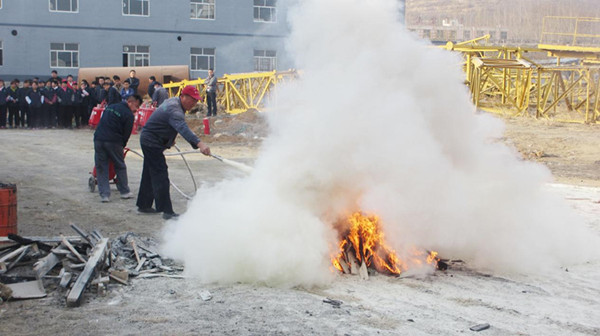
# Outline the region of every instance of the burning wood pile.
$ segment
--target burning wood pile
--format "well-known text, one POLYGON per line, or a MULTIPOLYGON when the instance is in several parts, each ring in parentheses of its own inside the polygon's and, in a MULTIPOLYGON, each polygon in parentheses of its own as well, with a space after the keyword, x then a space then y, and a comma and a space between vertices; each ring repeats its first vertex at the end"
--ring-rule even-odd
POLYGON ((403 272, 409 269, 409 266, 417 266, 425 264, 440 268, 446 266, 437 256, 437 252, 432 251, 430 252, 420 251, 415 249, 411 254, 410 260, 401 260, 395 251, 389 247, 385 241, 384 236, 378 216, 366 216, 359 212, 355 212, 348 218, 346 223, 342 223, 338 226, 345 228, 341 235, 338 254, 332 258, 332 263, 335 268, 345 274, 352 274, 359 275, 361 279, 368 279, 369 275, 368 269, 384 274, 398 276, 403 272))
POLYGON ((79 235, 71 237, 36 237, 26 238, 16 235, 11 235, 0 241, 0 297, 5 300, 14 299, 40 298, 47 296, 46 287, 53 288, 66 292, 66 304, 70 307, 80 306, 86 289, 92 289, 102 296, 110 285, 115 284, 127 285, 130 277, 154 277, 158 276, 181 277, 176 274, 182 271, 181 267, 164 264, 171 261, 161 259, 155 248, 156 244, 149 239, 142 238, 132 233, 125 234, 111 241, 96 230, 88 233, 74 225, 70 225, 79 235))

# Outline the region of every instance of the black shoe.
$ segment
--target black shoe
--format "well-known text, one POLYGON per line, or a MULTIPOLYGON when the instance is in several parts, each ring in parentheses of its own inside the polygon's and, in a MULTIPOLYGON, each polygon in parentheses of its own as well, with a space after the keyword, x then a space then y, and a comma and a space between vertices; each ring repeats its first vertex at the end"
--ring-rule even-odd
POLYGON ((179 214, 175 213, 168 213, 164 212, 162 216, 165 220, 173 219, 177 219, 179 216, 179 214))
POLYGON ((153 208, 139 208, 138 206, 138 211, 139 213, 150 214, 155 214, 158 212, 153 208))

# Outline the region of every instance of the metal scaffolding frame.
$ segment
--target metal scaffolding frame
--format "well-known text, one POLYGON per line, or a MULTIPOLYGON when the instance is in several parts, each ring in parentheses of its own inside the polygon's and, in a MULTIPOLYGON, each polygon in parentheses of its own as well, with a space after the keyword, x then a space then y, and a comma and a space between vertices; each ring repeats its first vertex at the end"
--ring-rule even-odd
POLYGON ((583 22, 597 24, 600 28, 600 18, 585 18, 551 17, 556 20, 567 20, 575 30, 566 32, 546 31, 545 25, 542 32, 542 40, 545 44, 540 44, 536 47, 518 47, 486 45, 489 35, 456 44, 449 42, 444 48, 462 53, 465 61, 466 84, 469 86, 474 105, 486 111, 517 116, 528 116, 569 122, 594 123, 600 120, 600 47, 589 44, 581 45, 583 37, 588 42, 600 38, 600 34, 591 34, 579 30, 583 22), (548 44, 555 40, 551 36, 558 36, 563 39, 568 37, 569 45, 548 44), (548 58, 544 60, 533 60, 526 56, 531 53, 546 54, 548 58))
MULTIPOLYGON (((234 74, 226 74, 222 77, 218 79, 217 104, 223 105, 227 113, 236 114, 244 112, 250 109, 263 110, 268 99, 272 98, 274 93, 274 88, 277 84, 297 77, 298 73, 294 70, 282 71, 260 72, 234 74)), ((195 80, 186 80, 179 82, 163 84, 168 91, 170 97, 178 96, 183 88, 188 85, 195 85, 202 95, 206 95, 203 78, 195 80)))

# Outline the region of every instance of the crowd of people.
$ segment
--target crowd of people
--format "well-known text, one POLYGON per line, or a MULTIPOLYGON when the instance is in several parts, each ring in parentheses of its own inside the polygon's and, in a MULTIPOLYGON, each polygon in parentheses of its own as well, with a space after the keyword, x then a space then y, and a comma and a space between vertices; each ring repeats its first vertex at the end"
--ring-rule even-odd
POLYGON ((90 83, 84 79, 77 83, 71 74, 63 79, 53 70, 49 79, 45 81, 39 78, 27 79, 21 84, 20 79, 13 79, 7 86, 4 80, 0 78, 0 129, 13 128, 28 128, 32 129, 51 128, 57 128, 68 129, 86 127, 93 108, 99 104, 109 105, 121 102, 126 102, 129 97, 137 94, 139 79, 135 77, 135 70, 131 70, 129 77, 123 81, 116 75, 109 77, 98 77, 90 83))
MULTIPOLYGON (((48 81, 37 78, 27 79, 21 83, 19 79, 14 79, 8 83, 0 78, 0 129, 12 128, 47 129, 55 128, 68 129, 87 127, 90 116, 94 107, 98 105, 108 106, 120 102, 126 102, 129 97, 137 94, 140 83, 135 70, 130 70, 128 78, 123 81, 117 74, 111 77, 100 76, 90 83, 86 79, 76 82, 71 74, 64 78, 59 77, 57 71, 53 70, 48 81)), ((207 116, 216 116, 217 112, 216 94, 217 88, 217 80, 211 68, 208 77, 204 83, 206 90, 206 101, 208 108, 207 116)), ((148 96, 156 108, 169 98, 169 92, 151 75, 148 79, 148 96)))
MULTIPOLYGON (((135 70, 131 70, 128 78, 123 81, 116 75, 109 77, 98 77, 90 83, 83 78, 78 84, 70 74, 64 79, 59 77, 56 71, 52 71, 51 76, 47 81, 37 78, 25 80, 22 85, 18 79, 13 79, 8 87, 0 78, 0 128, 28 128, 32 129, 49 128, 74 129, 87 126, 93 108, 98 105, 104 105, 105 109, 94 134, 94 143, 96 175, 101 203, 110 202, 109 171, 109 162, 113 163, 120 198, 127 199, 135 197, 128 186, 127 170, 123 157, 124 149, 128 142, 134 123, 134 114, 143 102, 137 91, 140 83, 136 76, 135 70)), ((178 218, 178 214, 174 212, 170 198, 168 170, 163 152, 174 144, 176 136, 180 134, 194 148, 206 155, 210 155, 210 148, 201 141, 189 128, 185 120, 185 112, 190 110, 201 100, 200 93, 195 86, 188 85, 182 89, 180 96, 169 98, 169 94, 153 75, 149 79, 148 93, 157 109, 148 120, 140 135, 140 143, 144 156, 143 169, 136 204, 140 213, 162 213, 164 219, 178 218)), ((212 68, 205 82, 207 89, 208 116, 216 116, 216 80, 212 68)))

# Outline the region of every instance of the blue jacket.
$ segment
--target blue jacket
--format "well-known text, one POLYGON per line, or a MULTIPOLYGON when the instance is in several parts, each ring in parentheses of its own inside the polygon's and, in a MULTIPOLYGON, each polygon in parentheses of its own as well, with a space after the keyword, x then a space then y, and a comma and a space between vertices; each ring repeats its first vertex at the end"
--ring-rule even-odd
POLYGON ((164 87, 160 86, 155 90, 155 91, 152 97, 153 102, 156 102, 157 107, 161 106, 163 102, 167 100, 169 97, 169 95, 167 91, 164 87))
POLYGON ((94 141, 100 141, 117 143, 125 147, 128 141, 132 131, 134 120, 134 115, 126 103, 121 102, 119 103, 110 105, 106 107, 94 134, 94 141))
POLYGON ((57 97, 59 101, 59 105, 64 106, 70 106, 74 105, 75 98, 74 94, 75 94, 73 90, 67 87, 65 91, 62 87, 56 91, 57 97))
MULTIPOLYGON (((31 102, 29 106, 33 108, 40 108, 42 107, 42 103, 41 99, 42 97, 42 93, 39 89, 35 91, 31 88, 26 96, 30 98, 31 102)), ((25 98, 22 99, 27 103, 25 98)))
POLYGON ((13 99, 8 101, 9 106, 15 107, 16 105, 17 107, 19 96, 19 88, 17 87, 16 86, 14 90, 10 86, 6 88, 8 95, 13 99))
POLYGON ((17 92, 19 105, 23 106, 27 106, 28 105, 26 101, 25 96, 26 98, 31 90, 32 90, 29 86, 28 88, 22 87, 24 88, 19 88, 17 92))
POLYGON ((127 90, 124 89, 126 88, 122 88, 120 93, 122 102, 126 102, 128 98, 128 97, 132 96, 135 92, 134 91, 132 88, 130 88, 127 90))

